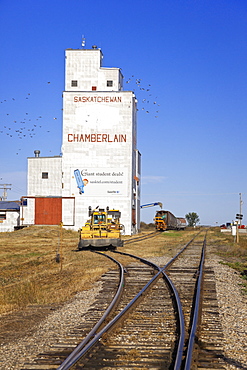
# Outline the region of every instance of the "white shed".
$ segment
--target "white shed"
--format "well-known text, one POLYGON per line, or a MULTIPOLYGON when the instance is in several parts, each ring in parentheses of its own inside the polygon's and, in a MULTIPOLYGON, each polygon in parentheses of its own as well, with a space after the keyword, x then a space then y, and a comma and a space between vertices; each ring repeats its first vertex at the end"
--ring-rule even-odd
POLYGON ((0 201, 0 232, 9 232, 14 231, 15 227, 18 227, 20 224, 20 201, 0 201))

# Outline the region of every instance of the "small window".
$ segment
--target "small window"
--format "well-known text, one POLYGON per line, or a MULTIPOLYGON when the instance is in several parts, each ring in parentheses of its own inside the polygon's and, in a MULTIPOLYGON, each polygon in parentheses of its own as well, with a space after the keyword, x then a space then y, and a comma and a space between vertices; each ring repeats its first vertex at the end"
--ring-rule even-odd
POLYGON ((97 89, 97 87, 96 86, 92 86, 92 91, 96 91, 97 89))
POLYGON ((113 81, 111 80, 107 80, 107 87, 112 87, 113 85, 113 81))
POLYGON ((23 206, 27 206, 27 199, 22 199, 22 201, 21 205, 23 206))
POLYGON ((73 87, 77 87, 78 85, 78 81, 76 80, 72 80, 71 83, 72 88, 73 87))
POLYGON ((0 221, 6 220, 6 212, 0 212, 0 221))
POLYGON ((42 172, 42 179, 48 179, 48 172, 42 172))

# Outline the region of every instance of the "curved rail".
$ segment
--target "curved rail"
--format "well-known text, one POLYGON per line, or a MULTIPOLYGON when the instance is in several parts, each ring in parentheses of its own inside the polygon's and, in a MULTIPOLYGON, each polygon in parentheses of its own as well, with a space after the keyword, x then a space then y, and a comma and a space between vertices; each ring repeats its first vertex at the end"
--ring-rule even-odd
MULTIPOLYGON (((120 269, 121 277, 119 282, 119 286, 116 294, 113 300, 107 309, 102 317, 99 321, 85 338, 64 361, 56 370, 67 370, 71 368, 86 352, 90 350, 95 343, 100 339, 102 335, 110 329, 134 303, 136 296, 129 304, 130 306, 128 309, 126 305, 124 310, 120 312, 120 314, 116 316, 97 334, 97 330, 101 327, 106 318, 115 306, 118 300, 123 289, 124 283, 124 274, 125 270, 121 264, 116 260, 112 257, 103 253, 96 251, 94 252, 105 256, 112 260, 119 265, 120 269)), ((145 259, 122 252, 113 251, 116 253, 128 255, 137 258, 142 261, 142 262, 152 266, 155 269, 160 270, 160 267, 153 263, 145 259)), ((142 295, 145 290, 146 290, 144 286, 144 290, 140 292, 138 298, 142 295)), ((156 274, 152 280, 154 279, 156 274)))
MULTIPOLYGON (((103 324, 106 318, 106 317, 116 304, 118 300, 123 287, 123 281, 119 283, 119 287, 114 299, 114 300, 105 312, 101 319, 94 327, 87 336, 57 369, 58 370, 68 370, 97 343, 104 334, 109 330, 126 314, 148 289, 150 287, 163 275, 163 277, 166 281, 168 286, 174 297, 175 304, 177 308, 179 325, 179 338, 175 358, 175 370, 179 370, 181 367, 183 351, 185 339, 185 328, 184 319, 181 302, 177 291, 174 285, 170 279, 166 274, 165 271, 192 242, 198 234, 197 234, 163 267, 161 268, 152 262, 137 256, 127 253, 113 250, 112 252, 133 257, 151 266, 158 271, 131 301, 126 305, 122 311, 118 314, 98 332, 97 332, 103 324)), ((120 263, 110 256, 103 254, 105 256, 111 259, 120 266, 120 263)), ((123 267, 121 267, 121 274, 123 275, 124 271, 123 267)), ((101 252, 95 251, 95 253, 102 254, 101 252)))
MULTIPOLYGON (((127 306, 117 315, 98 333, 96 333, 105 320, 107 316, 113 308, 119 298, 119 289, 115 296, 114 300, 105 312, 101 319, 94 327, 87 336, 74 350, 56 370, 68 370, 84 355, 95 345, 102 336, 105 333, 112 327, 113 327, 118 320, 124 315, 141 296, 145 291, 158 277, 161 272, 159 271, 149 282, 127 306)), ((135 256, 131 256, 136 258, 158 270, 161 268, 153 263, 149 261, 142 258, 135 256)), ((103 254, 105 256, 111 259, 115 262, 122 267, 120 263, 110 256, 103 254)), ((121 287, 121 292, 123 288, 123 281, 121 280, 119 284, 121 287)), ((132 255, 121 252, 117 252, 115 253, 125 254, 130 256, 132 255)), ((95 253, 101 254, 103 253, 95 251, 95 253)), ((121 268, 122 275, 124 270, 121 268)))
POLYGON ((177 309, 179 326, 179 337, 178 344, 176 352, 174 370, 179 370, 181 367, 182 359, 183 355, 183 351, 185 340, 185 326, 184 317, 183 313, 182 306, 179 295, 174 285, 170 279, 165 273, 166 272, 162 271, 163 277, 166 281, 168 285, 174 296, 174 301, 177 309))
POLYGON ((146 264, 153 267, 155 269, 159 271, 160 270, 162 269, 159 266, 152 262, 148 260, 138 256, 134 255, 130 253, 114 250, 111 250, 111 252, 118 254, 125 255, 125 256, 129 256, 129 257, 137 259, 146 264))
POLYGON ((196 292, 194 308, 192 323, 191 329, 189 337, 189 341, 186 356, 185 364, 184 369, 186 370, 190 370, 191 368, 191 364, 193 356, 193 351, 196 334, 199 314, 200 305, 201 291, 202 286, 203 270, 205 257, 206 241, 206 236, 205 236, 202 249, 201 258, 198 271, 198 275, 196 285, 196 292))
POLYGON ((152 232, 146 235, 133 238, 128 239, 124 241, 125 246, 126 244, 130 244, 144 240, 148 239, 152 237, 160 235, 159 234, 159 232, 155 231, 153 232, 152 232))
POLYGON ((109 330, 130 310, 137 301, 151 285, 155 283, 158 278, 160 277, 161 271, 159 271, 145 286, 131 301, 128 305, 126 305, 124 309, 111 320, 100 332, 96 334, 94 338, 79 351, 69 363, 68 361, 68 366, 61 369, 66 370, 68 369, 72 366, 83 356, 98 342, 103 335, 104 334, 109 330))
MULTIPOLYGON (((175 357, 175 361, 174 370, 179 370, 181 367, 183 357, 183 353, 185 342, 185 325, 183 311, 181 301, 179 295, 175 286, 171 280, 167 275, 165 271, 183 252, 194 240, 200 233, 199 231, 187 244, 186 242, 185 246, 162 268, 158 267, 160 273, 156 274, 162 273, 165 280, 169 288, 173 295, 174 303, 177 310, 178 317, 179 337, 178 344, 175 357)), ((146 260, 140 257, 124 252, 116 251, 112 252, 116 253, 129 256, 138 259, 143 262, 145 261, 150 264, 152 264, 152 262, 146 260)), ((189 370, 189 367, 186 369, 189 370)))
POLYGON ((94 253, 102 254, 113 261, 114 262, 119 266, 120 274, 118 288, 116 293, 112 301, 106 310, 101 318, 92 329, 84 339, 71 353, 57 369, 58 370, 65 370, 70 368, 75 362, 74 363, 74 358, 77 358, 77 356, 85 345, 95 336, 97 331, 103 324, 107 317, 113 309, 117 303, 123 290, 124 282, 124 272, 126 272, 123 266, 116 260, 112 257, 97 251, 94 251, 94 253))
MULTIPOLYGON (((194 239, 195 238, 191 239, 178 254, 162 268, 159 267, 159 272, 163 274, 163 277, 173 295, 174 302, 177 310, 178 315, 179 329, 179 338, 175 359, 175 363, 174 370, 179 370, 181 367, 183 352, 184 345, 185 341, 185 327, 184 318, 181 301, 180 300, 179 295, 175 287, 175 286, 171 280, 166 274, 164 270, 185 250, 191 243, 194 239)), ((113 251, 113 252, 125 255, 127 255, 140 260, 143 261, 143 258, 132 255, 128 253, 116 251, 113 251)), ((151 264, 150 260, 147 262, 151 264)))

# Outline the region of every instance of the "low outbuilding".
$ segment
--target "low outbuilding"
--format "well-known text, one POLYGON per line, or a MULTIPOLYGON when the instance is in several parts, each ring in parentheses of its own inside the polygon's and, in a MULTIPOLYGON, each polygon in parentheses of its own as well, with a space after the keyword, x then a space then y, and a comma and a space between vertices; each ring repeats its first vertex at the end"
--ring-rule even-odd
POLYGON ((20 226, 20 201, 0 201, 0 232, 9 232, 13 231, 20 226))

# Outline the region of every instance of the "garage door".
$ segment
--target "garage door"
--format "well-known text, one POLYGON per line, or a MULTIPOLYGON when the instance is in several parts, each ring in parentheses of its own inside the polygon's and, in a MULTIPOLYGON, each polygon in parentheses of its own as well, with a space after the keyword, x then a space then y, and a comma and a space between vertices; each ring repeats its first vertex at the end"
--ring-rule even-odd
POLYGON ((35 224, 38 225, 59 225, 62 220, 62 198, 56 198, 35 198, 35 224))

